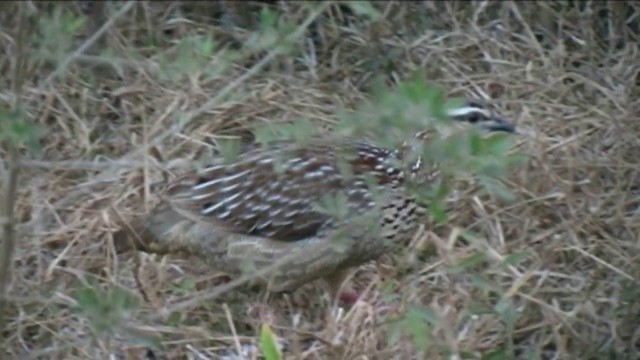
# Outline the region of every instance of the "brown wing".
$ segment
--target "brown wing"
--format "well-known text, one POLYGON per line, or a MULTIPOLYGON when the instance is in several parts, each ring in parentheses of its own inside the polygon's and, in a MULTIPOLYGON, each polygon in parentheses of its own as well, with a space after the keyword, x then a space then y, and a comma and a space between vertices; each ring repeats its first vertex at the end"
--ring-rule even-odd
POLYGON ((186 216, 213 223, 235 233, 279 239, 285 241, 295 241, 314 235, 330 216, 314 209, 314 204, 327 194, 343 193, 352 207, 357 210, 373 206, 373 197, 365 180, 365 174, 374 175, 379 183, 386 184, 400 180, 403 173, 387 164, 393 152, 363 143, 324 143, 317 141, 312 144, 303 146, 279 145, 268 150, 252 149, 240 155, 235 162, 228 164, 221 163, 214 164, 196 174, 186 175, 167 187, 167 195, 174 208, 186 216), (345 156, 351 166, 352 176, 345 177, 341 171, 339 159, 345 156))

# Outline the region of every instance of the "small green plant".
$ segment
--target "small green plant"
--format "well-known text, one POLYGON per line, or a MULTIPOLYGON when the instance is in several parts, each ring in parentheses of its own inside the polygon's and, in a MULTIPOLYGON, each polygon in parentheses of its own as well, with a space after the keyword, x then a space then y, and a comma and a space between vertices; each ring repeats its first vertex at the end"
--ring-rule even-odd
POLYGON ((86 23, 86 18, 72 13, 63 7, 54 6, 52 16, 39 17, 37 20, 38 24, 36 27, 37 31, 33 32, 30 37, 29 42, 33 47, 34 50, 33 59, 46 59, 55 63, 62 61, 68 54, 70 50, 74 45, 74 37, 82 30, 86 23))
POLYGON ((278 349, 277 342, 275 336, 272 331, 268 323, 263 323, 261 327, 260 336, 260 341, 262 352, 266 360, 278 360, 282 359, 280 352, 278 349))
POLYGON ((13 146, 17 147, 26 146, 31 153, 36 153, 39 151, 38 142, 42 133, 41 128, 28 119, 25 115, 22 109, 18 108, 12 110, 6 108, 0 107, 0 141, 8 146, 13 146))
POLYGON ((202 81, 210 81, 227 72, 230 65, 223 56, 213 57, 216 53, 218 45, 211 35, 195 35, 182 38, 174 47, 156 57, 154 60, 158 61, 160 71, 156 72, 160 80, 172 83, 177 83, 184 80, 184 76, 198 78, 204 75, 202 81))
POLYGON ((268 50, 283 54, 292 52, 294 48, 292 43, 284 40, 296 30, 297 26, 283 17, 279 17, 275 12, 264 6, 259 13, 259 27, 258 31, 254 32, 245 40, 244 45, 247 49, 253 52, 258 52, 268 50))
POLYGON ((108 288, 104 289, 94 281, 89 281, 87 285, 76 288, 73 292, 72 297, 76 303, 72 308, 72 312, 86 317, 89 321, 96 337, 109 339, 117 334, 125 334, 132 339, 138 344, 148 346, 158 350, 161 346, 160 339, 141 333, 130 328, 129 320, 132 315, 136 313, 139 307, 138 301, 136 297, 128 291, 119 287, 108 288))
POLYGON ((387 334, 388 343, 394 343, 398 341, 403 334, 408 334, 412 340, 414 345, 421 350, 427 350, 431 344, 430 339, 430 327, 439 324, 440 320, 429 308, 416 305, 409 305, 405 314, 398 319, 390 322, 387 334))

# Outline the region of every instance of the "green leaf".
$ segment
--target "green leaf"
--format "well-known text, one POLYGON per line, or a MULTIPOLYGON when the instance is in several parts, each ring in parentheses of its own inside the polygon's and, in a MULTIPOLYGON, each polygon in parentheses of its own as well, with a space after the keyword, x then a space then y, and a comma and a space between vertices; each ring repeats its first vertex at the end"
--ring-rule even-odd
POLYGON ((440 324, 440 318, 429 308, 424 306, 420 306, 415 304, 409 304, 407 307, 407 316, 421 319, 430 323, 433 325, 437 325, 440 324))
POLYGON ((341 175, 342 176, 347 180, 351 179, 352 178, 354 174, 353 169, 350 163, 346 160, 342 158, 340 158, 336 163, 337 168, 341 175))
POLYGON ((434 197, 437 199, 443 199, 447 197, 451 191, 448 185, 445 181, 440 181, 434 189, 434 197))
POLYGON ((446 223, 448 219, 448 215, 444 206, 442 202, 438 201, 432 201, 429 205, 429 211, 434 220, 439 223, 442 224, 446 223))
POLYGON ((186 295, 191 293, 195 291, 196 289, 196 282, 194 278, 192 277, 186 277, 179 282, 177 283, 172 283, 170 286, 171 289, 178 294, 182 295, 186 295))
POLYGON ((229 164, 234 162, 237 160, 239 153, 241 149, 241 143, 236 139, 218 139, 218 149, 225 163, 229 164))
POLYGON ((416 72, 408 81, 402 82, 398 85, 398 94, 407 100, 414 103, 425 102, 430 104, 434 95, 437 90, 431 88, 427 89, 424 82, 422 74, 420 72, 416 72))
POLYGON ((507 155, 505 161, 506 165, 510 167, 518 165, 523 164, 527 161, 528 157, 527 155, 519 153, 514 153, 516 154, 511 154, 507 155))
POLYGON ((333 194, 329 193, 322 194, 318 202, 312 204, 312 208, 316 211, 330 215, 335 217, 338 219, 344 219, 349 212, 349 208, 347 204, 347 199, 345 194, 341 192, 333 194))
POLYGON ((63 31, 67 33, 73 35, 83 27, 87 19, 83 17, 74 17, 73 14, 67 13, 63 13, 61 17, 61 24, 62 22, 63 31))
POLYGON ((281 124, 271 124, 254 126, 252 130, 258 142, 265 144, 275 141, 295 141, 296 143, 301 144, 313 138, 317 127, 307 118, 301 118, 289 123, 281 124))
POLYGON ((476 287, 481 289, 487 292, 500 292, 500 288, 483 277, 477 274, 471 273, 472 274, 468 274, 469 279, 471 284, 472 284, 476 287))
POLYGON ((393 321, 390 321, 387 325, 387 330, 386 334, 387 342, 391 344, 395 344, 399 341, 402 334, 402 331, 404 327, 404 321, 402 320, 397 320, 393 321))
POLYGON ((276 13, 265 6, 263 6, 260 11, 259 16, 259 21, 261 29, 265 30, 274 28, 277 24, 278 17, 277 17, 276 13))
POLYGON ((358 1, 349 1, 345 4, 350 7, 353 12, 358 15, 363 15, 368 17, 372 20, 378 20, 381 16, 380 12, 373 7, 370 1, 358 1))
POLYGON ((489 193, 505 201, 510 202, 514 201, 515 197, 513 193, 506 188, 500 181, 494 178, 486 176, 479 176, 478 181, 481 185, 485 187, 489 193))
POLYGON ((120 311, 130 311, 138 307, 138 303, 137 298, 130 293, 126 290, 118 287, 111 289, 110 300, 111 306, 120 311))
MULTIPOLYGON (((460 351, 456 353, 458 353, 461 360, 475 360, 477 357, 474 352, 470 351, 460 351)), ((450 355, 454 355, 456 354, 452 354, 450 355)))
POLYGON ((483 354, 480 359, 483 360, 505 360, 508 358, 506 354, 503 350, 493 350, 483 354))
POLYGON ((305 141, 313 137, 316 127, 308 118, 304 117, 294 121, 288 126, 289 134, 292 139, 299 141, 305 141))
POLYGON ((350 235, 346 229, 340 229, 335 232, 331 237, 331 248, 335 251, 340 254, 344 254, 349 248, 349 241, 350 235))
POLYGON ((493 309, 483 304, 475 302, 472 302, 472 303, 468 305, 466 309, 469 313, 469 314, 478 315, 483 315, 494 314, 494 313, 493 309))
POLYGON ((383 301, 387 303, 392 302, 400 301, 401 295, 397 293, 397 290, 399 285, 397 280, 391 279, 387 279, 382 282, 381 291, 383 301))
POLYGON ((157 351, 161 350, 162 346, 161 339, 157 336, 145 334, 139 331, 134 331, 130 330, 126 332, 134 344, 145 346, 157 351))
POLYGON ((268 147, 272 142, 276 140, 276 137, 272 127, 263 125, 261 126, 255 126, 251 130, 256 142, 264 148, 268 147))
POLYGON ((28 147, 30 151, 35 152, 39 150, 38 142, 42 133, 41 128, 27 119, 24 114, 21 108, 11 110, 0 106, 0 140, 6 140, 16 145, 24 144, 28 147))
POLYGON ((486 243, 485 237, 476 232, 471 230, 466 229, 462 231, 461 231, 460 235, 467 241, 470 243, 478 245, 485 245, 486 243))
POLYGON ((365 173, 367 174, 364 174, 364 180, 367 187, 372 194, 374 199, 375 199, 376 203, 380 203, 384 200, 385 196, 380 190, 379 184, 377 179, 376 179, 375 175, 369 173, 365 173))
POLYGON ((176 326, 180 325, 183 321, 183 313, 179 312, 172 312, 169 316, 166 321, 167 325, 172 326, 176 326))
POLYGON ((485 143, 487 151, 490 154, 501 156, 505 155, 509 152, 512 147, 512 139, 510 138, 510 134, 503 134, 497 133, 493 134, 485 139, 485 143))
POLYGON ((517 311, 511 299, 501 299, 494 307, 495 312, 500 316, 502 320, 507 326, 509 331, 512 330, 515 325, 518 316, 517 311))
POLYGON ((458 97, 452 97, 446 99, 443 104, 443 110, 445 111, 449 111, 462 108, 466 105, 466 102, 464 98, 458 97))
POLYGON ((95 289, 88 287, 83 287, 73 291, 72 297, 78 304, 79 310, 83 311, 87 311, 91 309, 95 309, 99 307, 99 300, 100 296, 97 294, 95 289))
POLYGON ((92 277, 89 277, 84 286, 74 290, 72 296, 77 303, 72 309, 73 313, 78 313, 86 316, 93 328, 98 334, 110 336, 119 328, 122 329, 131 313, 137 306, 137 298, 127 290, 118 287, 105 290, 100 287, 92 277))
POLYGON ((216 48, 216 43, 212 36, 209 33, 205 36, 200 38, 198 42, 196 44, 198 49, 201 54, 207 56, 211 56, 216 48))
POLYGON ((528 258, 531 257, 531 253, 528 251, 519 251, 521 252, 516 252, 512 254, 507 255, 500 263, 500 268, 504 268, 510 265, 516 265, 528 258))
POLYGON ((423 83, 425 87, 424 90, 424 100, 423 100, 428 107, 428 111, 432 114, 428 117, 440 121, 448 121, 448 117, 445 116, 444 106, 445 102, 444 91, 441 87, 435 86, 426 86, 426 83, 423 83))
POLYGON ((635 282, 631 281, 624 281, 622 284, 622 300, 629 303, 633 305, 640 304, 640 287, 635 282))
POLYGON ((266 360, 281 360, 281 355, 277 347, 277 343, 275 339, 274 335, 270 327, 267 323, 263 323, 261 327, 260 337, 260 341, 263 354, 266 360))
POLYGON ((485 262, 487 259, 485 254, 477 252, 475 254, 468 256, 450 268, 450 272, 454 274, 458 274, 464 271, 469 268, 485 262))
POLYGON ((506 166, 505 162, 498 159, 493 159, 490 157, 486 157, 482 159, 478 159, 474 167, 479 176, 483 176, 489 178, 497 178, 501 176, 506 173, 506 166))
POLYGON ((407 315, 403 322, 407 331, 408 331, 411 336, 413 344, 418 348, 423 351, 428 349, 430 345, 429 332, 430 328, 427 322, 423 318, 416 316, 412 316, 408 314, 407 315))
POLYGON ((481 136, 481 135, 472 129, 470 128, 468 135, 469 144, 470 144, 471 155, 484 155, 485 153, 485 141, 481 136))

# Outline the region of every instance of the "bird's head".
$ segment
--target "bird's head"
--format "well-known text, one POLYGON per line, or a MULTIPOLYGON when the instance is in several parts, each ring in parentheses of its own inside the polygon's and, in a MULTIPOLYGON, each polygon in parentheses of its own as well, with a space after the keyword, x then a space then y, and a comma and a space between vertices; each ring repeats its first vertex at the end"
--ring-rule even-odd
MULTIPOLYGON (((480 130, 481 133, 490 134, 499 132, 513 134, 517 133, 516 126, 509 120, 494 111, 487 105, 478 101, 471 101, 467 100, 457 107, 447 109, 445 113, 453 122, 454 126, 444 129, 437 126, 428 130, 415 134, 415 138, 421 142, 428 142, 436 136, 442 138, 447 138, 454 132, 456 128, 461 129, 468 128, 472 126, 480 130)), ((421 168, 422 164, 422 156, 418 156, 414 161, 412 168, 414 172, 421 168)), ((406 141, 402 146, 401 154, 406 154, 411 145, 406 141)))
POLYGON ((466 101, 462 106, 453 108, 446 111, 446 114, 453 120, 459 124, 463 124, 475 126, 484 131, 493 132, 499 132, 516 133, 516 127, 511 121, 501 116, 481 102, 475 101, 466 101))
POLYGON ((491 133, 500 132, 514 134, 518 133, 516 127, 511 121, 492 110, 488 105, 478 101, 465 101, 460 106, 447 109, 445 113, 453 122, 452 126, 447 129, 436 125, 436 129, 431 129, 417 133, 415 137, 422 140, 429 140, 436 134, 440 137, 447 137, 453 133, 456 129, 464 129, 473 126, 485 133, 491 133))

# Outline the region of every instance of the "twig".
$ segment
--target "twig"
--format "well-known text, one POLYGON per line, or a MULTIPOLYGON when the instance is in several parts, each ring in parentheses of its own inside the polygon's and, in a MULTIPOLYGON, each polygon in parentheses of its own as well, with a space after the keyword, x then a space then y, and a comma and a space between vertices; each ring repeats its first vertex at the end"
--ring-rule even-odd
MULTIPOLYGON (((15 245, 14 230, 14 208, 16 201, 17 184, 19 169, 19 155, 16 143, 10 137, 7 142, 9 151, 8 168, 8 172, 4 197, 4 205, 3 212, 4 216, 2 245, 0 253, 0 334, 5 332, 6 321, 5 317, 7 304, 7 296, 10 279, 10 273, 15 245)), ((26 38, 26 33, 27 25, 24 18, 23 4, 18 2, 17 26, 18 32, 15 44, 16 50, 14 61, 14 66, 13 91, 15 95, 14 103, 13 107, 16 112, 20 109, 20 102, 23 79, 24 59, 24 45, 26 38)), ((0 351, 0 360, 4 360, 5 351, 0 351)), ((6 343, 6 339, 2 338, 2 343, 6 343)), ((0 348, 5 348, 5 346, 0 346, 0 348)))
MULTIPOLYGON (((5 311, 7 304, 7 296, 11 267, 15 245, 14 232, 14 207, 15 203, 17 182, 19 167, 15 165, 18 159, 18 153, 14 144, 9 144, 9 166, 5 192, 4 196, 5 202, 3 210, 3 236, 2 247, 0 253, 0 332, 4 332, 5 324, 5 311)), ((3 359, 4 353, 0 351, 0 360, 3 359)))

